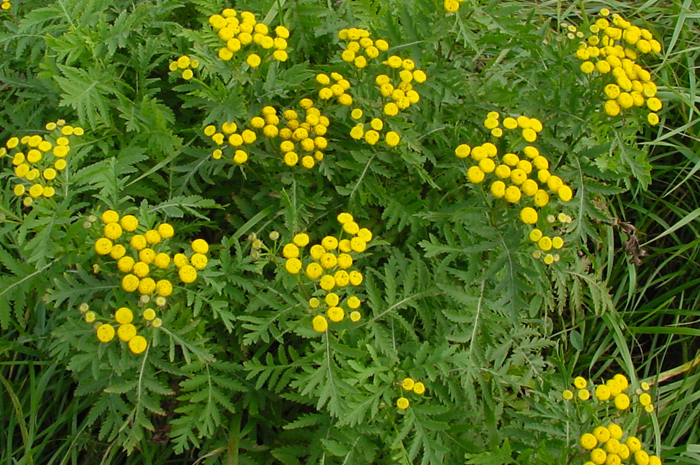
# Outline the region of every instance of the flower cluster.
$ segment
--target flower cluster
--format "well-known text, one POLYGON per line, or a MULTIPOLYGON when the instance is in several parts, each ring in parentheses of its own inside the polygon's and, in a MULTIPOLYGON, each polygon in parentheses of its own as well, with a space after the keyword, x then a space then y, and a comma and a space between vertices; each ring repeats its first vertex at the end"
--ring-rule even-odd
MULTIPOLYGON (((383 120, 379 118, 372 118, 367 125, 371 128, 365 131, 365 123, 359 123, 354 126, 351 131, 350 134, 353 139, 358 140, 364 139, 369 145, 375 145, 380 140, 385 124, 383 120)), ((389 131, 384 134, 384 140, 387 146, 394 147, 399 144, 401 139, 398 133, 394 131, 389 131)), ((362 110, 356 107, 351 113, 351 117, 356 120, 362 119, 364 114, 362 110)))
POLYGON ((352 95, 348 92, 351 88, 350 82, 346 79, 340 73, 332 72, 330 77, 323 73, 317 74, 315 78, 317 83, 323 87, 318 91, 318 95, 321 100, 327 101, 335 97, 340 104, 346 106, 352 105, 353 101, 352 95))
POLYGON ((172 273, 172 264, 177 268, 180 280, 185 284, 194 282, 197 277, 197 271, 206 267, 208 260, 206 255, 209 245, 202 239, 196 239, 191 243, 192 253, 189 257, 183 253, 177 253, 171 258, 167 242, 174 234, 174 229, 169 223, 162 223, 154 229, 148 229, 141 225, 134 215, 126 215, 120 218, 119 214, 112 210, 107 210, 100 215, 103 226, 102 236, 95 241, 94 248, 100 256, 108 256, 117 261, 117 269, 124 274, 121 280, 121 287, 129 293, 138 291, 141 295, 150 295, 154 293, 165 298, 173 292, 173 284, 169 278, 172 273))
MULTIPOLYGON (((407 377, 403 379, 401 385, 402 389, 408 392, 412 392, 418 395, 423 395, 425 392, 425 385, 421 382, 416 382, 413 378, 407 377)), ((404 410, 408 408, 410 404, 409 399, 408 399, 402 395, 397 401, 397 407, 402 410, 404 410)))
POLYGON ((225 46, 219 49, 218 55, 221 60, 230 61, 235 53, 245 48, 253 48, 257 49, 247 55, 246 62, 253 68, 259 67, 262 61, 261 56, 273 49, 272 56, 275 60, 285 62, 288 57, 287 50, 287 40, 290 34, 288 28, 279 25, 275 29, 275 37, 270 36, 268 26, 263 23, 257 22, 253 13, 248 11, 240 12, 240 19, 235 9, 227 8, 220 13, 212 15, 209 19, 209 23, 217 32, 219 39, 224 42, 225 46))
POLYGON ((444 9, 448 12, 453 13, 459 10, 460 6, 460 4, 464 2, 464 0, 444 0, 444 9))
POLYGON ((280 119, 275 108, 270 106, 263 108, 261 116, 256 117, 251 120, 251 125, 257 129, 262 129, 265 136, 273 140, 283 154, 284 162, 287 166, 296 166, 301 160, 301 165, 308 169, 312 169, 316 162, 323 160, 324 156, 323 151, 328 147, 328 142, 325 137, 330 121, 326 116, 322 115, 320 110, 314 106, 312 99, 304 98, 299 103, 300 108, 298 112, 292 108, 282 112, 282 116, 286 122, 285 126, 280 125, 280 119))
POLYGON ((16 197, 24 197, 23 204, 28 207, 39 197, 49 198, 54 196, 56 192, 54 185, 56 179, 60 172, 65 169, 67 165, 66 158, 71 149, 73 137, 84 135, 84 130, 80 127, 74 127, 66 124, 64 119, 46 124, 48 134, 42 135, 37 134, 20 137, 12 137, 6 142, 5 147, 0 147, 0 158, 11 155, 15 175, 18 181, 14 186, 13 191, 16 197))
POLYGON ((238 126, 232 122, 227 122, 222 125, 219 132, 214 124, 207 126, 204 130, 204 134, 210 137, 215 144, 222 146, 227 137, 228 147, 214 149, 212 156, 216 159, 220 159, 225 155, 225 151, 230 147, 232 152, 231 158, 234 163, 243 164, 248 160, 248 154, 244 149, 244 145, 254 143, 258 138, 257 132, 261 132, 264 137, 272 140, 273 144, 278 145, 286 165, 295 167, 301 160, 301 165, 308 169, 312 169, 316 162, 323 160, 324 156, 323 151, 328 147, 328 141, 324 136, 331 121, 314 106, 312 99, 304 98, 299 103, 299 111, 289 109, 280 114, 285 121, 283 125, 276 108, 269 106, 263 108, 260 115, 253 117, 249 122, 250 129, 245 129, 238 133, 238 126))
POLYGON ((508 116, 501 122, 499 112, 489 112, 483 124, 486 129, 489 129, 494 137, 502 137, 504 133, 503 129, 512 130, 520 130, 522 137, 526 142, 531 143, 535 142, 539 133, 543 130, 543 125, 537 118, 529 118, 523 115, 515 117, 508 116))
POLYGON ((617 14, 612 15, 612 22, 606 18, 609 14, 608 9, 602 9, 600 18, 590 26, 591 34, 580 44, 575 56, 582 61, 580 68, 586 74, 597 73, 606 84, 603 90, 606 101, 603 109, 610 116, 616 116, 629 108, 646 106, 651 111, 647 116, 648 123, 654 125, 660 121, 657 112, 662 108, 662 102, 656 97, 657 87, 653 81, 650 72, 637 63, 639 54, 658 53, 662 50, 660 42, 654 39, 650 31, 633 25, 617 14))
MULTIPOLYGON (((121 341, 125 342, 132 353, 137 354, 144 352, 148 345, 146 338, 138 334, 138 329, 134 321, 134 315, 131 309, 127 307, 121 307, 112 315, 107 319, 100 318, 92 311, 88 311, 89 307, 87 304, 81 304, 80 310, 84 315, 84 320, 88 323, 93 325, 97 337, 99 341, 106 344, 112 341, 116 335, 121 341)), ((154 309, 150 308, 146 308, 140 315, 145 322, 144 326, 150 326, 156 328, 162 325, 160 318, 156 318, 156 313, 154 309)))
POLYGON ((591 397, 591 390, 593 390, 593 396, 600 402, 612 402, 617 409, 621 411, 627 410, 632 404, 632 399, 636 396, 637 402, 646 412, 650 413, 654 411, 651 397, 649 393, 650 387, 648 383, 641 383, 641 390, 628 394, 629 382, 625 376, 621 374, 616 374, 610 379, 598 385, 589 385, 589 381, 580 376, 575 378, 573 383, 576 390, 576 394, 571 390, 567 389, 562 393, 562 397, 566 400, 570 400, 576 398, 583 401, 588 401, 591 397))
POLYGON ((251 145, 257 140, 257 136, 255 132, 249 129, 245 129, 238 133, 238 125, 233 122, 225 122, 220 127, 220 132, 215 125, 209 125, 204 128, 204 134, 212 139, 213 142, 218 146, 224 145, 224 139, 228 144, 223 149, 218 148, 213 151, 212 156, 215 159, 221 159, 224 155, 224 150, 230 149, 232 153, 230 157, 232 161, 238 164, 244 164, 248 159, 248 153, 243 149, 246 144, 251 145))
POLYGON ((599 426, 595 428, 590 432, 584 433, 580 438, 580 444, 585 450, 590 451, 590 460, 583 465, 601 465, 605 464, 618 465, 625 463, 634 463, 637 465, 661 465, 661 460, 656 455, 651 455, 643 449, 641 441, 634 436, 627 436, 623 441, 623 431, 621 427, 613 422, 606 426, 599 426), (626 462, 629 458, 630 462, 626 462))
POLYGON ((181 73, 181 77, 186 80, 190 80, 194 75, 193 69, 197 69, 199 66, 199 60, 195 59, 191 59, 188 55, 182 55, 177 60, 170 62, 169 68, 171 72, 180 71, 181 73))
POLYGON ((376 59, 379 56, 380 52, 388 50, 389 45, 386 40, 380 39, 373 41, 370 37, 369 31, 359 28, 352 28, 339 31, 338 36, 341 40, 345 41, 345 48, 341 56, 344 62, 352 63, 356 68, 361 69, 365 68, 370 60, 376 59))
POLYGON ((347 285, 355 287, 362 283, 364 277, 359 271, 352 269, 356 255, 365 251, 368 243, 372 240, 372 233, 366 228, 360 228, 349 213, 340 213, 337 218, 343 230, 338 237, 326 235, 321 242, 310 247, 308 256, 304 256, 303 252, 310 242, 309 236, 304 233, 296 234, 292 241, 284 246, 282 252, 286 260, 285 268, 290 274, 297 275, 302 273, 320 288, 319 294, 323 300, 313 296, 309 301, 309 307, 314 313, 326 308, 326 315, 318 314, 312 319, 312 326, 318 333, 328 330, 328 320, 335 323, 343 321, 345 317, 344 306, 351 310, 350 319, 355 322, 362 318, 358 310, 361 304, 360 299, 346 290, 347 285), (344 234, 350 235, 344 238, 344 234))
POLYGON ((395 116, 401 111, 408 109, 412 104, 416 104, 420 99, 419 93, 413 89, 412 81, 419 84, 426 81, 427 77, 424 71, 415 69, 415 63, 410 59, 403 59, 395 54, 382 63, 386 65, 391 69, 388 74, 380 74, 375 78, 375 82, 384 100, 383 105, 383 113, 388 116, 395 116))
MULTIPOLYGON (((524 199, 533 205, 523 207, 520 211, 519 218, 523 223, 534 226, 529 235, 531 240, 537 243, 540 250, 545 252, 563 247, 565 241, 559 236, 551 237, 544 235, 541 229, 537 228, 538 223, 544 224, 537 210, 550 205, 550 193, 557 195, 562 202, 569 202, 573 196, 573 191, 562 179, 550 173, 550 165, 548 160, 535 146, 527 145, 521 150, 525 157, 521 158, 515 153, 510 152, 500 155, 497 146, 489 141, 479 146, 471 147, 466 144, 459 145, 455 151, 457 157, 465 160, 469 159, 475 163, 466 170, 467 181, 478 185, 490 177, 490 192, 493 197, 505 199, 509 204, 515 204, 524 199)), ((508 117, 503 120, 503 127, 509 130, 521 130, 522 137, 527 141, 535 141, 538 132, 542 130, 542 125, 537 119, 519 115, 517 118, 508 117)), ((487 117, 484 124, 488 130, 500 129, 500 115, 496 112, 490 112, 487 117)), ((550 264, 557 260, 557 256, 548 254, 543 257, 546 264, 550 264)), ((567 223, 568 215, 559 218, 562 223, 567 223)))

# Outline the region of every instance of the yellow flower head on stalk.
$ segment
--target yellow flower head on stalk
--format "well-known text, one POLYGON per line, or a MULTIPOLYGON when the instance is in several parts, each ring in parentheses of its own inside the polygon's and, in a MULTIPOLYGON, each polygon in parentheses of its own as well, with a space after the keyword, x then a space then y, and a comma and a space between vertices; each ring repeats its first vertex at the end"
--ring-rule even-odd
POLYGON ((589 28, 589 35, 584 37, 575 53, 576 58, 582 61, 581 69, 592 81, 600 84, 604 111, 608 116, 613 117, 632 112, 646 111, 645 119, 653 126, 659 123, 658 111, 663 107, 662 102, 656 97, 657 87, 650 72, 640 64, 642 56, 652 53, 656 54, 661 52, 661 43, 655 39, 649 30, 636 26, 616 13, 610 21, 607 15, 602 15, 603 9, 599 18, 589 28))

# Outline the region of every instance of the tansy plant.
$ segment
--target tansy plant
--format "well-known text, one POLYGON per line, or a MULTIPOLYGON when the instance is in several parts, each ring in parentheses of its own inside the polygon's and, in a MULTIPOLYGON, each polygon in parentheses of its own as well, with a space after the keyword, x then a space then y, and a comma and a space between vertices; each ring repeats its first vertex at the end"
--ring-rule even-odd
MULTIPOLYGON (((664 279, 620 259, 618 230, 626 233, 625 251, 643 247, 635 232, 687 261, 693 249, 667 246, 694 224, 689 219, 670 226, 683 204, 693 202, 692 169, 677 179, 653 208, 641 208, 641 196, 612 197, 650 180, 646 153, 654 144, 649 132, 666 129, 636 124, 635 110, 656 124, 665 70, 653 78, 645 57, 688 39, 680 36, 661 47, 661 28, 603 13, 590 25, 584 10, 581 28, 566 24, 567 40, 553 27, 564 13, 547 2, 478 2, 442 1, 370 2, 270 1, 231 5, 224 2, 137 2, 128 8, 110 0, 64 0, 11 5, 17 16, 2 23, 2 147, 0 151, 0 319, 8 357, 0 366, 0 405, 9 406, 9 421, 0 422, 2 462, 102 462, 398 464, 656 464, 680 450, 677 438, 695 438, 695 432, 683 430, 653 438, 657 420, 670 422, 672 388, 655 385, 655 409, 648 385, 632 386, 622 374, 595 385, 577 377, 571 386, 556 386, 558 356, 575 366, 608 366, 622 356, 631 374, 638 359, 651 378, 664 353, 691 353, 660 337, 692 334, 683 304, 697 301, 691 278, 676 295, 642 296, 664 279), (633 306, 648 301, 654 308, 640 318, 633 306), (664 324, 646 329, 655 314, 664 324), (57 107, 73 125, 56 119, 57 107), (665 301, 679 307, 662 313, 665 301)), ((662 137, 670 148, 680 135, 692 142, 693 111, 687 111, 682 128, 662 137)), ((680 103, 667 99, 662 115, 670 120, 680 103)), ((690 386, 683 406, 695 405, 697 396, 690 386)))

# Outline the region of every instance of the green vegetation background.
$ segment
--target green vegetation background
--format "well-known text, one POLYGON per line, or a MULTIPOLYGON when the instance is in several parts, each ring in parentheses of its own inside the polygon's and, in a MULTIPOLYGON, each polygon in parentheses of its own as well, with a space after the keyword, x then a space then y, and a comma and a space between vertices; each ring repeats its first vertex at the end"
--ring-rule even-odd
MULTIPOLYGON (((653 383, 656 413, 626 422, 669 464, 700 464, 698 429, 700 280, 698 268, 700 200, 697 72, 700 11, 697 0, 629 2, 465 1, 456 15, 448 15, 438 1, 243 1, 231 6, 219 1, 16 0, 0 17, 0 140, 39 129, 60 117, 85 127, 87 140, 73 158, 82 168, 55 209, 36 209, 22 219, 12 198, 9 168, 2 166, 0 241, 0 462, 21 464, 144 463, 471 463, 475 464, 584 463, 576 438, 596 421, 561 403, 559 394, 578 374, 596 381, 619 372, 653 383), (69 364, 76 351, 64 326, 81 318, 76 306, 91 297, 97 281, 89 272, 94 259, 79 228, 85 217, 109 208, 166 216, 187 239, 202 236, 221 246, 214 258, 220 272, 185 297, 182 320, 192 319, 192 360, 150 367, 155 384, 137 395, 126 385, 92 386, 93 373, 69 364), (256 164, 253 156, 245 171, 210 160, 203 125, 250 117, 264 105, 286 106, 313 92, 312 75, 340 66, 337 31, 362 26, 420 65, 429 76, 418 108, 395 123, 404 136, 399 150, 371 152, 357 143, 331 149, 322 167, 292 175, 273 162, 256 164), (546 126, 541 142, 581 199, 561 266, 548 269, 531 258, 513 211, 485 218, 485 203, 466 182, 453 153, 456 144, 486 141, 482 122, 488 110, 539 117, 546 126), (302 334, 288 312, 299 304, 294 285, 276 272, 275 264, 252 261, 247 234, 280 231, 283 243, 304 229, 322 238, 340 211, 349 211, 381 240, 363 260, 372 312, 357 331, 325 343, 302 334), (664 48, 652 67, 665 106, 659 126, 601 116, 599 94, 586 85, 560 23, 580 24, 604 6, 651 30, 664 48), (271 24, 283 24, 291 30, 289 62, 265 70, 229 69, 219 61, 205 19, 226 6, 251 11, 271 24), (184 53, 200 57, 212 84, 205 88, 169 74, 168 63, 184 53), (426 381, 428 394, 402 413, 395 411, 396 385, 407 374, 426 381)), ((338 110, 332 117, 341 135, 352 127, 346 111, 338 110)), ((119 363, 127 381, 139 364, 126 356, 119 363)))

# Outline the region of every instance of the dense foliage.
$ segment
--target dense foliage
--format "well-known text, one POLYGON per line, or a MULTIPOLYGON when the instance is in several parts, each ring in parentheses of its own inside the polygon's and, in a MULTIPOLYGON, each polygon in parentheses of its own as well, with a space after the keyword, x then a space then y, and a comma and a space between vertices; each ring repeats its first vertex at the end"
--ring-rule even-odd
POLYGON ((692 1, 632 3, 608 2, 362 1, 270 0, 229 4, 221 0, 81 0, 3 1, 0 16, 0 315, 2 460, 11 463, 226 463, 617 464, 698 463, 698 337, 697 202, 698 118, 694 61, 698 52, 698 5, 692 1))

